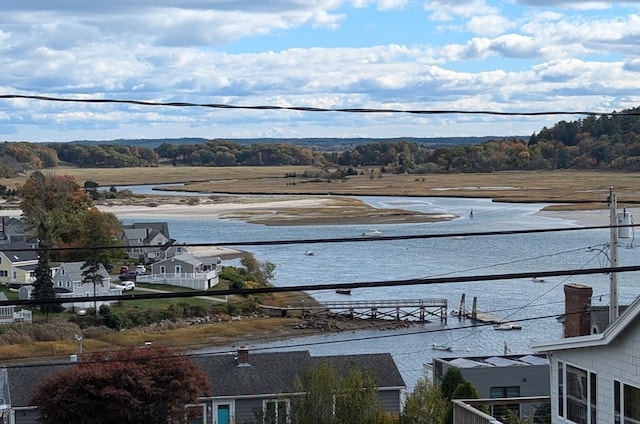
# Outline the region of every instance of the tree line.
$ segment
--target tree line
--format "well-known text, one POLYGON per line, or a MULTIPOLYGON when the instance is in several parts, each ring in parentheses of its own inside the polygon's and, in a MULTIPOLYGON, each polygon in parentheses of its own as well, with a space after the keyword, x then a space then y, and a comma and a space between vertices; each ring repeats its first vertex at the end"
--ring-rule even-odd
POLYGON ((387 172, 424 174, 433 173, 465 173, 516 170, 584 169, 640 171, 640 107, 622 111, 626 114, 614 114, 598 117, 592 116, 571 122, 561 121, 550 128, 544 128, 530 136, 528 140, 516 137, 491 139, 476 144, 435 147, 408 139, 368 143, 332 151, 293 144, 288 142, 240 144, 232 141, 212 140, 202 143, 163 143, 155 148, 114 144, 52 143, 47 145, 24 142, 0 144, 0 177, 10 177, 29 170, 54 167, 62 163, 83 167, 145 167, 168 163, 177 166, 269 166, 296 165, 314 167, 384 167, 387 172))

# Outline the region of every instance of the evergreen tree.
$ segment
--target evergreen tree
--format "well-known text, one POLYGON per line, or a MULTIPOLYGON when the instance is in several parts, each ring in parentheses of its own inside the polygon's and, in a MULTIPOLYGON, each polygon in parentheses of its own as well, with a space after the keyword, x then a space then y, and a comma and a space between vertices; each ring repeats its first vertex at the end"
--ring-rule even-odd
MULTIPOLYGON (((38 251, 38 262, 34 272, 35 276, 34 287, 31 294, 31 298, 41 300, 55 299, 56 295, 54 289, 51 271, 49 261, 48 246, 41 242, 38 251)), ((38 309, 48 318, 50 313, 59 312, 63 309, 60 303, 44 303, 37 305, 38 309)))

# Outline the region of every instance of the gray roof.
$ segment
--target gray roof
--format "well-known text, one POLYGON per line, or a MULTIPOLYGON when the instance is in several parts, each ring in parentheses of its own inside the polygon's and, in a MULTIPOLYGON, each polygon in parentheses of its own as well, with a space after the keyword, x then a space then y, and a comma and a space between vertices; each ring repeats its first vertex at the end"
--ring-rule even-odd
POLYGON ((7 258, 9 260, 12 262, 16 262, 33 261, 38 259, 38 255, 36 251, 32 248, 30 244, 22 241, 16 242, 11 242, 4 244, 0 244, 0 249, 7 258), (13 250, 15 249, 25 249, 23 250, 13 250))
MULTIPOLYGON (((592 329, 596 328, 599 333, 603 332, 609 325, 609 305, 600 306, 602 305, 591 305, 589 309, 591 324, 592 329)), ((629 305, 619 305, 619 312, 620 314, 624 312, 629 305)))
MULTIPOLYGON (((402 388, 406 386, 390 354, 368 354, 344 356, 324 356, 312 357, 308 351, 293 351, 289 352, 271 352, 249 353, 249 366, 238 366, 235 354, 194 355, 193 359, 208 376, 213 396, 274 395, 292 392, 296 378, 300 376, 308 369, 317 365, 323 361, 327 361, 335 366, 338 371, 345 374, 352 364, 374 376, 380 388, 402 388)), ((54 372, 65 370, 75 364, 68 362, 16 365, 7 368, 9 386, 11 395, 11 403, 13 407, 31 406, 31 397, 37 385, 54 374, 54 372)))
POLYGON ((406 385, 390 353, 379 353, 377 354, 341 355, 312 357, 312 366, 316 366, 323 361, 327 361, 334 366, 341 375, 346 375, 351 367, 354 366, 364 372, 371 374, 380 388, 392 388, 405 387, 406 385))
POLYGON ((140 239, 145 240, 149 240, 156 236, 159 233, 163 235, 168 239, 170 239, 168 224, 167 222, 139 222, 137 223, 127 224, 123 225, 123 230, 132 245, 131 241, 136 241, 140 239))
MULTIPOLYGON (((85 262, 66 262, 62 264, 61 263, 60 268, 64 267, 65 272, 73 282, 82 281, 83 279, 82 272, 83 272, 82 268, 85 262)), ((97 274, 102 276, 104 278, 110 278, 108 272, 101 263, 98 270, 97 274)))
POLYGON ((32 395, 38 385, 58 371, 64 371, 74 364, 68 362, 55 362, 57 363, 35 364, 31 364, 7 368, 7 381, 9 389, 10 401, 12 407, 23 407, 32 406, 32 395))
POLYGON ((441 358, 433 358, 443 362, 449 363, 459 368, 492 367, 520 366, 543 365, 549 365, 548 359, 543 355, 536 355, 531 354, 527 355, 517 355, 477 357, 463 357, 441 358))
POLYGON ((391 355, 387 353, 379 354, 370 354, 312 357, 308 351, 249 353, 249 366, 237 366, 236 355, 216 355, 199 357, 195 358, 198 363, 209 376, 214 396, 227 396, 273 394, 279 394, 293 391, 296 378, 301 376, 307 370, 317 366, 323 362, 329 362, 340 373, 345 376, 351 364, 366 372, 372 374, 380 388, 398 388, 406 385, 391 355))

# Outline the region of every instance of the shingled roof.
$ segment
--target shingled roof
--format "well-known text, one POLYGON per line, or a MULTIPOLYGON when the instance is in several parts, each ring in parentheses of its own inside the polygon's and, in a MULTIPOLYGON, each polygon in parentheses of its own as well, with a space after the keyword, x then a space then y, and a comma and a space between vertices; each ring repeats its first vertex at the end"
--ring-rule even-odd
MULTIPOLYGON (((390 354, 366 354, 342 356, 322 356, 312 357, 308 351, 291 351, 287 352, 269 352, 251 353, 246 363, 240 365, 237 355, 223 354, 197 355, 193 357, 198 366, 208 375, 212 390, 212 397, 227 396, 254 396, 291 393, 295 386, 295 381, 307 370, 325 362, 335 366, 338 372, 345 376, 350 366, 354 366, 363 371, 369 373, 375 378, 380 389, 391 388, 404 388, 406 385, 390 354)), ((65 370, 75 364, 69 362, 57 363, 17 365, 7 368, 7 378, 10 390, 12 407, 23 407, 32 406, 31 398, 36 386, 57 372, 65 370)))

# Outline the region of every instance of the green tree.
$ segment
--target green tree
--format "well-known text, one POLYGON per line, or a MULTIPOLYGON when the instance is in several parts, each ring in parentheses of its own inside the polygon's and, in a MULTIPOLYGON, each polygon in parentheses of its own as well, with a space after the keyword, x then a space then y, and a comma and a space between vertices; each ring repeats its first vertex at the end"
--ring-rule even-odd
POLYGON ((352 365, 343 377, 331 363, 324 362, 309 370, 302 375, 296 383, 296 391, 304 394, 292 400, 292 422, 299 424, 380 424, 391 422, 391 418, 386 415, 378 398, 378 386, 373 377, 352 365))
POLYGON ((465 381, 464 377, 459 369, 454 367, 448 368, 443 377, 440 386, 442 394, 445 399, 449 401, 453 398, 453 394, 457 388, 459 384, 465 381))
MULTIPOLYGON (((109 249, 110 246, 114 246, 116 242, 114 238, 115 232, 121 226, 115 215, 108 213, 102 213, 97 208, 92 208, 86 213, 83 225, 82 238, 82 245, 86 248, 80 251, 85 261, 82 267, 82 284, 89 284, 93 286, 93 295, 96 296, 96 289, 97 285, 103 285, 104 278, 108 278, 108 274, 104 275, 100 273, 104 269, 102 265, 109 263, 112 256, 113 249, 109 249)), ((97 313, 97 306, 94 300, 94 313, 97 313)))
MULTIPOLYGON (((48 249, 41 245, 38 251, 38 262, 34 271, 35 279, 31 295, 32 299, 45 300, 56 299, 56 294, 54 290, 52 276, 49 261, 48 249)), ((50 313, 60 312, 63 309, 60 303, 42 303, 37 305, 38 309, 46 316, 44 317, 48 319, 50 313)))
MULTIPOLYGON (((465 380, 460 382, 452 394, 451 399, 478 399, 478 395, 477 391, 473 385, 465 380)), ((444 421, 445 424, 453 424, 453 403, 449 401, 446 417, 444 421)), ((487 412, 486 408, 481 407, 477 409, 484 411, 482 412, 487 412)))
POLYGON ((263 285, 268 284, 270 280, 274 277, 275 269, 275 264, 268 262, 260 263, 252 254, 244 254, 241 259, 240 262, 246 269, 249 279, 263 285))
POLYGON ((444 397, 439 386, 435 384, 426 376, 418 380, 412 392, 407 395, 405 405, 402 413, 400 417, 400 424, 441 424, 446 415, 448 403, 444 397))
POLYGON ((39 409, 41 424, 83 424, 87 423, 104 424, 139 423, 158 424, 184 423, 185 405, 195 403, 199 397, 208 395, 210 391, 207 375, 189 358, 162 348, 151 347, 91 354, 83 358, 82 362, 72 365, 41 383, 35 390, 33 402, 39 409))

